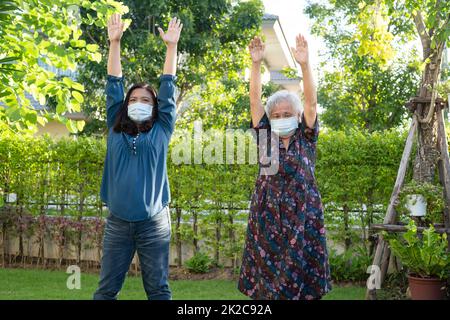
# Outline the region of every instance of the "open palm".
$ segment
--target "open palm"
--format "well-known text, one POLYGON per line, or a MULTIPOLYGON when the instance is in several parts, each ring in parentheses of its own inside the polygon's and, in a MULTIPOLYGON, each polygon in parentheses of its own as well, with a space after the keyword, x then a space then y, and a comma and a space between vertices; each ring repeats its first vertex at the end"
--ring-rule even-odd
POLYGON ((175 17, 169 23, 168 29, 165 33, 162 28, 158 28, 161 37, 167 46, 168 45, 175 45, 178 43, 183 25, 180 20, 175 17))
POLYGON ((264 56, 265 45, 259 37, 255 36, 251 41, 249 45, 249 49, 251 57, 253 62, 261 62, 264 56))
POLYGON ((309 52, 307 40, 305 38, 302 34, 298 34, 296 38, 296 47, 294 48, 290 47, 294 55, 295 59, 300 65, 304 65, 308 63, 309 63, 309 52))
POLYGON ((124 26, 123 22, 121 20, 121 15, 119 14, 113 14, 110 18, 108 22, 108 37, 110 41, 119 41, 121 38, 123 34, 123 30, 124 26))

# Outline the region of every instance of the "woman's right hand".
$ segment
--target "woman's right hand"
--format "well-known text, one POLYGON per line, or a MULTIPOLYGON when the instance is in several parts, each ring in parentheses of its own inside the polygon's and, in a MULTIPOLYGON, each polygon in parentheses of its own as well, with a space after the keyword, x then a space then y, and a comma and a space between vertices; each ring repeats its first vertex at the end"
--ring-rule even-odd
POLYGON ((251 69, 250 80, 250 108, 252 120, 253 127, 256 127, 264 115, 265 111, 261 100, 262 93, 261 70, 261 63, 263 59, 265 46, 261 39, 259 37, 255 36, 251 41, 249 45, 249 49, 252 61, 253 61, 251 69))
POLYGON ((264 56, 265 45, 259 37, 255 36, 251 41, 249 45, 249 49, 252 61, 255 63, 257 63, 261 62, 264 56))
POLYGON ((110 18, 108 22, 108 35, 110 42, 119 41, 120 41, 123 34, 123 30, 124 26, 123 22, 121 20, 121 15, 119 14, 113 14, 110 18))

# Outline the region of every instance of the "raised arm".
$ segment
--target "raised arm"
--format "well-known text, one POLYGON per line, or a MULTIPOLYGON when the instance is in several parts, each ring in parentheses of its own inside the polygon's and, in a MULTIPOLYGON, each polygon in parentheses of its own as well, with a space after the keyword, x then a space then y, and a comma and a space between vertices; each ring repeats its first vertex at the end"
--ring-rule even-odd
POLYGON ((174 18, 170 22, 167 30, 165 33, 160 27, 158 29, 163 40, 167 48, 165 62, 163 70, 163 74, 160 78, 160 86, 158 96, 158 116, 157 121, 163 128, 169 139, 174 130, 176 118, 175 86, 174 82, 176 73, 177 55, 177 45, 183 25, 182 25, 180 19, 174 18))
POLYGON ((307 41, 303 35, 299 34, 296 38, 296 48, 291 48, 292 51, 297 62, 300 64, 302 72, 303 78, 304 104, 304 116, 306 124, 309 128, 313 128, 316 120, 317 112, 317 94, 311 69, 309 58, 309 54, 308 45, 307 41))
POLYGON ((169 22, 168 30, 165 33, 162 28, 158 28, 161 37, 166 45, 167 50, 166 51, 166 57, 163 72, 163 74, 173 75, 174 76, 176 75, 177 53, 177 44, 179 40, 180 34, 183 26, 180 19, 174 18, 169 22))
POLYGON ((261 64, 263 59, 265 46, 259 37, 256 37, 250 42, 249 49, 252 61, 251 73, 250 78, 250 107, 253 127, 257 126, 261 119, 264 115, 264 109, 261 98, 262 94, 261 71, 261 64))
POLYGON ((123 34, 123 25, 120 14, 113 14, 110 18, 108 22, 108 35, 110 44, 108 60, 107 69, 108 74, 113 76, 120 77, 122 76, 122 72, 120 52, 120 44, 121 38, 123 34))
POLYGON ((110 129, 114 124, 116 116, 124 100, 124 89, 120 56, 120 42, 123 32, 123 23, 121 22, 121 18, 119 14, 113 14, 108 21, 108 34, 110 45, 107 68, 106 100, 106 105, 107 125, 110 129))

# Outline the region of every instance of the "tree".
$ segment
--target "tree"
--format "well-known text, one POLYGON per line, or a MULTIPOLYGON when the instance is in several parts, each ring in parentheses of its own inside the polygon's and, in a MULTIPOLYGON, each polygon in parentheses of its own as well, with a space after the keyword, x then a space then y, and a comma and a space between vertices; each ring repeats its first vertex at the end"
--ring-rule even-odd
POLYGON ((97 46, 82 39, 83 34, 80 27, 84 25, 93 25, 104 26, 106 17, 112 12, 118 11, 123 13, 127 12, 127 8, 120 3, 113 0, 100 0, 93 2, 85 0, 42 0, 38 1, 30 0, 10 0, 0 2, 0 103, 4 106, 0 110, 0 119, 8 124, 14 130, 35 130, 37 123, 43 125, 50 119, 55 119, 64 122, 70 131, 75 132, 83 128, 84 122, 74 123, 64 117, 64 112, 80 111, 83 98, 84 86, 68 77, 57 77, 54 68, 61 70, 75 70, 79 62, 88 60, 97 63, 102 59, 97 46), (50 97, 54 98, 56 108, 54 113, 46 111, 39 113, 33 108, 26 93, 31 94, 40 104, 44 105, 50 97))
POLYGON ((418 65, 407 61, 406 66, 401 63, 395 63, 384 71, 378 64, 369 64, 365 58, 354 57, 353 61, 343 65, 341 71, 326 72, 321 80, 318 94, 319 102, 325 110, 322 116, 323 123, 336 130, 347 130, 351 128, 366 130, 370 132, 379 131, 396 127, 402 124, 408 115, 407 110, 402 107, 409 98, 414 95, 419 82, 418 65))
MULTIPOLYGON (((385 48, 389 43, 389 36, 378 37, 374 35, 379 28, 386 29, 380 33, 388 32, 400 39, 411 39, 419 37, 422 47, 422 62, 420 68, 422 75, 417 93, 420 98, 429 99, 431 104, 425 104, 416 111, 420 123, 419 130, 419 141, 418 150, 414 164, 414 170, 413 179, 420 182, 434 182, 436 174, 436 166, 439 155, 437 148, 437 130, 436 113, 434 109, 439 87, 439 77, 441 73, 442 55, 447 42, 450 37, 450 2, 438 0, 402 0, 398 1, 388 0, 369 0, 365 1, 345 0, 340 1, 330 0, 329 3, 333 4, 343 13, 351 13, 350 17, 354 17, 358 7, 360 11, 377 9, 372 27, 364 27, 369 22, 365 21, 360 21, 357 35, 361 39, 366 39, 367 44, 385 48), (388 19, 388 25, 376 22, 384 15, 379 12, 383 12, 388 19), (378 39, 379 44, 373 43, 374 39, 378 39)), ((381 50, 363 50, 359 52, 359 56, 368 56, 376 60, 376 53, 381 50)), ((319 7, 315 4, 311 10, 319 7)))
POLYGON ((450 4, 448 1, 434 0, 420 1, 414 0, 409 0, 405 2, 405 8, 407 13, 413 20, 422 45, 424 66, 419 91, 419 97, 431 99, 430 105, 425 104, 422 110, 418 109, 418 115, 420 124, 418 137, 419 141, 418 151, 414 163, 414 170, 413 179, 420 182, 425 182, 434 183, 435 177, 437 160, 439 157, 437 138, 437 125, 435 107, 435 100, 438 95, 438 90, 439 78, 441 74, 442 56, 447 43, 450 38, 450 4))
POLYGON ((325 109, 322 119, 327 126, 337 130, 347 130, 351 128, 365 129, 370 132, 397 127, 407 118, 407 110, 401 106, 414 94, 419 84, 420 64, 417 53, 414 49, 405 50, 406 43, 411 40, 411 34, 405 34, 405 26, 411 25, 405 18, 380 1, 369 1, 363 2, 351 0, 310 2, 305 11, 313 20, 312 33, 323 38, 328 50, 324 53, 321 68, 325 69, 322 74, 318 91, 319 104, 325 109))
MULTIPOLYGON (((183 115, 177 122, 177 128, 187 128, 192 129, 194 121, 201 120, 203 130, 213 129, 224 130, 228 128, 245 130, 249 129, 250 121, 249 83, 240 77, 233 79, 226 79, 210 81, 193 89, 188 101, 185 102, 189 104, 189 108, 184 111, 183 115)), ((267 99, 271 94, 280 89, 279 85, 269 82, 263 86, 263 99, 267 99)), ((249 53, 245 53, 246 56, 241 57, 246 61, 249 53)))
MULTIPOLYGON (((164 46, 157 32, 157 26, 164 27, 172 16, 178 16, 182 21, 184 26, 178 48, 180 53, 177 77, 178 96, 177 101, 178 118, 181 119, 190 107, 190 103, 183 103, 199 92, 199 87, 209 86, 212 82, 219 82, 220 86, 230 84, 241 78, 247 62, 245 49, 249 41, 259 30, 263 13, 263 6, 259 0, 241 1, 219 0, 215 1, 203 0, 198 1, 186 0, 127 0, 123 2, 130 8, 131 25, 122 38, 123 66, 124 74, 128 83, 147 82, 157 87, 162 64, 164 46)), ((94 120, 90 125, 93 133, 104 130, 104 86, 106 66, 103 61, 98 65, 87 61, 80 70, 79 80, 92 90, 87 91, 84 109, 94 120)), ((105 32, 96 26, 85 26, 85 37, 98 45, 102 54, 106 55, 107 43, 105 32)))

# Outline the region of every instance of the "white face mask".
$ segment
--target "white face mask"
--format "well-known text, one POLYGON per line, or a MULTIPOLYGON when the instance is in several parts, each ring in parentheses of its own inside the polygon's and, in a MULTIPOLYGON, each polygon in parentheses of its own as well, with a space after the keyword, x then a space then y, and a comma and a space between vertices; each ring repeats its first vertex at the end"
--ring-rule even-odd
POLYGON ((298 127, 298 118, 296 117, 288 117, 290 118, 286 118, 276 119, 270 120, 271 128, 271 130, 277 134, 281 137, 288 136, 294 132, 298 127))
POLYGON ((151 118, 153 110, 153 105, 143 103, 139 102, 137 102, 130 105, 128 105, 128 116, 134 121, 138 122, 142 122, 147 120, 151 118))

